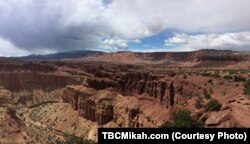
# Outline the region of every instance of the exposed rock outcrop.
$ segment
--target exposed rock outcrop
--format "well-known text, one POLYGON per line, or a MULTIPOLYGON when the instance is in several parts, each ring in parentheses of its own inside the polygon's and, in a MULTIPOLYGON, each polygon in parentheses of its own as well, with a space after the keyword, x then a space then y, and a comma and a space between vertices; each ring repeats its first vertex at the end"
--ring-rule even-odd
POLYGON ((127 75, 122 78, 124 79, 119 82, 119 90, 126 95, 136 94, 140 94, 139 95, 144 93, 152 97, 157 98, 162 101, 167 87, 167 83, 164 81, 160 81, 160 79, 156 77, 148 75, 148 74, 142 74, 140 75, 136 74, 134 75, 129 76, 127 75), (145 75, 145 77, 143 76, 145 75))
POLYGON ((83 104, 85 101, 86 100, 95 92, 95 90, 90 88, 79 85, 80 86, 67 86, 65 90, 63 92, 62 98, 62 102, 69 103, 71 104, 74 110, 76 110, 80 109, 79 112, 81 116, 82 112, 81 108, 83 104))
POLYGON ((250 99, 245 96, 242 96, 238 98, 233 99, 236 100, 231 102, 232 115, 235 120, 236 126, 237 127, 245 128, 249 128, 250 126, 250 120, 249 122, 250 116, 250 99))
POLYGON ((164 75, 154 75, 147 73, 128 73, 123 75, 122 75, 117 78, 117 77, 112 80, 109 80, 105 78, 95 78, 89 79, 87 80, 88 86, 97 90, 99 90, 109 88, 115 89, 124 95, 138 95, 145 94, 156 99, 161 102, 166 101, 167 101, 168 97, 167 94, 169 93, 168 90, 168 80, 164 79, 164 75))
POLYGON ((248 61, 250 60, 249 55, 250 57, 250 54, 246 52, 237 52, 226 50, 221 50, 206 49, 197 51, 189 52, 162 52, 146 53, 124 52, 105 53, 98 55, 88 55, 87 57, 83 57, 82 59, 94 61, 101 61, 110 62, 125 63, 130 64, 139 63, 143 64, 150 63, 170 63, 174 61, 175 62, 190 62, 194 64, 195 66, 195 62, 212 62, 210 61, 219 62, 227 62, 231 63, 236 62, 248 61))
POLYGON ((107 88, 116 87, 117 85, 118 84, 114 81, 107 79, 103 79, 94 78, 90 79, 87 79, 88 86, 97 90, 99 90, 107 88))
POLYGON ((94 121, 98 123, 98 125, 102 125, 107 123, 113 120, 113 109, 112 98, 108 97, 105 95, 96 99, 89 96, 93 96, 95 94, 95 90, 87 87, 81 86, 68 86, 66 90, 64 92, 62 99, 63 102, 70 103, 73 109, 78 111, 80 116, 81 116, 89 120, 94 121))
POLYGON ((76 80, 70 77, 65 76, 53 75, 42 74, 34 73, 28 73, 24 72, 26 73, 0 73, 0 85, 4 86, 5 88, 10 90, 13 91, 27 90, 38 89, 53 89, 57 88, 64 87, 67 85, 74 84, 79 84, 79 81, 76 80))
POLYGON ((87 99, 83 104, 81 108, 82 108, 83 112, 82 116, 87 119, 92 121, 96 121, 98 125, 102 125, 107 123, 113 120, 113 113, 114 115, 112 100, 107 98, 102 98, 97 101, 93 99, 87 99))
POLYGON ((174 104, 174 98, 175 94, 173 82, 171 82, 169 90, 170 92, 170 106, 173 106, 174 104))
POLYGON ((0 106, 2 106, 4 104, 12 103, 13 102, 12 100, 11 93, 12 95, 11 91, 10 91, 6 89, 2 86, 0 86, 0 106))
POLYGON ((212 112, 208 118, 205 123, 207 126, 217 126, 223 123, 224 122, 228 121, 229 119, 230 121, 231 115, 231 111, 229 110, 223 110, 225 111, 213 112, 212 112))
POLYGON ((38 72, 51 73, 56 71, 58 69, 53 66, 44 64, 38 64, 31 62, 19 62, 13 63, 15 62, 9 63, 1 63, 0 61, 0 72, 18 72, 23 71, 34 72, 38 72))

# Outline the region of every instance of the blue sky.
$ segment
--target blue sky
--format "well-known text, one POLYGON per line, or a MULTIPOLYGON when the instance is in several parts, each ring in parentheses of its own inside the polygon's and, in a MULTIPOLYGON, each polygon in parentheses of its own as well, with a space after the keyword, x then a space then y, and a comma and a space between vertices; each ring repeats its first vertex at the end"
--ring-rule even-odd
POLYGON ((146 52, 151 51, 192 51, 202 49, 225 49, 241 51, 250 51, 250 21, 249 17, 250 13, 250 0, 156 0, 73 0, 7 0, 0 0, 0 56, 22 56, 32 54, 46 54, 64 51, 81 50, 121 51, 126 50, 146 52))
POLYGON ((155 35, 147 37, 143 37, 140 41, 141 41, 140 43, 130 42, 129 41, 128 46, 129 50, 133 51, 137 51, 142 52, 147 51, 151 52, 158 51, 173 51, 176 46, 166 46, 164 42, 164 40, 165 40, 172 37, 175 33, 180 32, 180 31, 172 29, 168 29, 166 30, 161 32, 155 35))
POLYGON ((147 37, 141 39, 141 43, 136 43, 132 42, 128 43, 128 48, 133 51, 143 51, 147 50, 151 51, 156 49, 157 48, 163 48, 164 46, 164 39, 168 38, 167 37, 164 32, 153 36, 147 37))

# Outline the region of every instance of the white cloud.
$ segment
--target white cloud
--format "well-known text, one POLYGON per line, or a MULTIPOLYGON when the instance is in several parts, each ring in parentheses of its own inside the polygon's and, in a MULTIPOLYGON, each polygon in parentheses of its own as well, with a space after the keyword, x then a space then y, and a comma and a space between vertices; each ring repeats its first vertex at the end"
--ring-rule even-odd
POLYGON ((181 44, 186 44, 187 43, 187 39, 188 35, 186 34, 176 34, 175 36, 167 40, 165 40, 166 45, 181 44))
POLYGON ((250 50, 250 31, 245 31, 247 32, 230 33, 218 34, 205 34, 189 35, 184 33, 178 34, 176 34, 172 37, 165 40, 165 45, 168 46, 174 46, 178 48, 180 50, 185 50, 183 51, 189 50, 208 49, 212 49, 210 48, 217 49, 222 49, 241 50, 250 50))
POLYGON ((137 43, 141 43, 141 40, 139 39, 135 39, 133 40, 132 41, 132 42, 137 43))
POLYGON ((22 50, 18 48, 9 41, 0 37, 0 56, 8 57, 13 56, 18 56, 29 55, 30 53, 30 52, 23 50, 22 50))
POLYGON ((250 0, 240 0, 242 1, 234 0, 185 0, 187 1, 179 0, 159 0, 155 1, 151 0, 117 0, 113 2, 103 14, 105 18, 109 19, 109 25, 112 26, 111 30, 120 37, 125 38, 138 38, 146 36, 151 36, 160 32, 168 28, 172 28, 182 30, 188 32, 215 32, 238 31, 243 31, 250 30, 250 19, 248 18, 250 14, 250 8, 249 10, 250 0))
POLYGON ((127 49, 128 45, 126 40, 124 40, 116 38, 112 38, 110 39, 106 39, 103 41, 103 45, 102 46, 107 49, 113 49, 122 50, 127 49))

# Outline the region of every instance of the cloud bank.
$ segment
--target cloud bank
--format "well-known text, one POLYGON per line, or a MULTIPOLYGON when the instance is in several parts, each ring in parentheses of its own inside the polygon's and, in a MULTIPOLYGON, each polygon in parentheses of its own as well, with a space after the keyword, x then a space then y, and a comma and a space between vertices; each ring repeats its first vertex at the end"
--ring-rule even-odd
POLYGON ((205 34, 189 35, 184 33, 178 34, 176 34, 172 37, 166 40, 165 41, 165 45, 168 46, 178 47, 179 50, 187 51, 189 50, 208 49, 220 49, 224 50, 225 49, 244 50, 249 50, 250 48, 250 32, 240 32, 239 33, 235 33, 215 34, 205 34))
POLYGON ((245 32, 250 31, 249 19, 250 11, 249 7, 250 1, 248 0, 172 0, 81 0, 0 0, 0 33, 1 41, 8 41, 9 47, 3 42, 0 43, 1 55, 16 55, 14 50, 18 49, 20 54, 37 53, 44 53, 82 49, 93 49, 102 47, 106 45, 106 47, 124 48, 128 46, 128 42, 150 36, 153 36, 167 29, 177 29, 189 33, 199 32, 209 34, 214 33, 245 32))
POLYGON ((107 49, 118 49, 123 50, 127 49, 127 45, 128 47, 127 42, 127 41, 120 39, 105 39, 103 43, 103 47, 107 49))

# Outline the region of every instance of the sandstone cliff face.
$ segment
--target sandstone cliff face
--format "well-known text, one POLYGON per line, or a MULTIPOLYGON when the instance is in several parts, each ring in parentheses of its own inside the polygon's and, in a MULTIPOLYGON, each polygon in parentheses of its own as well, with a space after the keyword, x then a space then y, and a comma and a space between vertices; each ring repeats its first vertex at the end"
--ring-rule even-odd
POLYGON ((169 111, 166 107, 166 106, 159 103, 155 101, 151 98, 151 100, 148 99, 138 98, 130 96, 125 97, 120 95, 119 97, 118 95, 114 102, 114 111, 113 122, 117 124, 116 128, 117 127, 128 127, 132 128, 145 127, 156 127, 160 126, 163 122, 169 120, 169 111))
POLYGON ((70 87, 69 85, 64 91, 62 99, 63 102, 70 103, 71 105, 74 110, 78 111, 79 115, 87 119, 92 121, 97 122, 98 125, 102 125, 107 123, 113 120, 113 108, 112 99, 107 97, 96 98, 90 97, 95 94, 95 90, 93 89, 82 86, 74 87, 70 87))
POLYGON ((125 127, 136 128, 140 127, 139 118, 139 116, 140 112, 139 107, 133 106, 132 107, 130 106, 124 107, 123 105, 122 107, 118 105, 115 108, 114 118, 113 120, 118 126, 119 127, 125 127))
POLYGON ((107 123, 113 120, 114 111, 113 110, 113 101, 110 99, 101 99, 98 101, 96 115, 96 120, 98 123, 98 125, 102 125, 107 123))
POLYGON ((36 64, 31 62, 27 62, 23 64, 23 68, 24 70, 28 70, 34 72, 38 72, 51 73, 56 71, 58 69, 53 66, 45 64, 36 64))
POLYGON ((97 122, 98 125, 102 125, 107 123, 113 120, 113 113, 114 115, 112 100, 104 98, 102 99, 97 100, 90 98, 86 100, 79 105, 79 111, 81 111, 79 114, 85 118, 92 121, 97 122))
POLYGON ((12 91, 18 91, 28 89, 30 90, 35 89, 53 89, 63 87, 70 84, 76 84, 80 83, 72 78, 66 76, 50 75, 34 73, 28 73, 24 72, 26 73, 0 73, 0 85, 2 85, 7 89, 8 89, 12 91))
POLYGON ((111 88, 115 90, 120 92, 121 94, 126 96, 133 95, 143 95, 148 96, 153 98, 157 101, 164 104, 168 104, 169 102, 170 101, 173 103, 174 99, 174 94, 172 94, 171 100, 170 99, 170 78, 167 77, 163 75, 154 75, 149 73, 145 73, 141 72, 142 73, 128 73, 120 76, 116 76, 113 80, 107 80, 104 78, 93 79, 89 79, 87 82, 89 87, 91 87, 97 90, 108 88, 111 88))
POLYGON ((70 104, 74 110, 78 111, 79 115, 87 119, 95 122, 99 125, 104 125, 110 122, 114 122, 119 127, 154 127, 163 123, 163 120, 170 119, 172 113, 176 110, 186 108, 191 110, 195 110, 191 97, 198 96, 203 96, 204 88, 202 84, 207 82, 209 78, 202 79, 198 76, 192 76, 176 75, 172 72, 163 74, 156 74, 144 72, 136 72, 132 73, 131 72, 119 75, 115 74, 109 81, 106 81, 107 78, 102 75, 102 77, 94 78, 89 78, 85 86, 79 86, 79 88, 69 87, 64 93, 63 101, 70 104), (113 91, 118 92, 114 97, 106 97, 106 96, 113 91), (136 98, 126 103, 123 100, 128 98, 129 99, 136 98), (164 111, 164 115, 159 114, 159 111, 164 111), (155 104, 156 110, 151 110, 155 104), (157 113, 154 118, 154 113, 157 113), (142 103, 137 105, 135 103, 140 103, 142 103), (92 93, 88 92, 92 90, 92 93), (105 92, 109 90, 109 93, 105 92), (131 106, 131 103, 135 104, 131 106))
POLYGON ((231 62, 250 61, 249 55, 250 57, 250 53, 238 52, 223 50, 219 50, 203 49, 205 50, 201 50, 192 52, 161 52, 145 53, 141 53, 135 52, 137 53, 129 52, 120 52, 108 53, 104 53, 100 55, 90 55, 86 57, 83 57, 83 59, 94 61, 116 62, 121 63, 126 63, 130 64, 139 63, 162 63, 174 61, 177 62, 193 62, 200 61, 198 62, 207 61, 218 61, 222 62, 226 61, 231 62))
POLYGON ((99 90, 107 88, 116 87, 117 83, 116 85, 116 82, 108 79, 99 79, 94 78, 90 79, 87 79, 88 86, 97 90, 99 90))
POLYGON ((113 80, 108 80, 105 78, 98 78, 88 79, 87 84, 88 82, 88 86, 93 88, 97 90, 108 88, 112 88, 120 92, 125 95, 130 95, 137 94, 141 95, 142 94, 146 94, 152 97, 160 99, 162 101, 165 94, 165 92, 167 88, 167 82, 164 80, 160 80, 165 76, 160 76, 152 75, 148 73, 129 73, 120 76, 116 76, 113 80))
POLYGON ((249 55, 249 53, 235 52, 224 50, 226 51, 209 50, 202 50, 195 52, 196 54, 196 59, 199 61, 233 61, 237 62, 242 61, 246 61, 250 60, 249 55))
POLYGON ((238 56, 234 56, 230 55, 226 56, 220 56, 208 55, 204 55, 202 56, 198 56, 197 59, 199 61, 236 61, 234 62, 240 61, 244 61, 245 59, 244 57, 238 56))
MULTIPOLYGON (((99 125, 104 125, 110 122, 114 123, 119 127, 137 127, 150 126, 154 125, 148 115, 140 112, 140 109, 136 101, 138 101, 137 99, 133 100, 135 98, 131 96, 131 100, 127 101, 125 96, 119 96, 111 91, 103 90, 97 90, 99 91, 82 86, 77 87, 69 86, 64 91, 62 98, 63 102, 70 103, 72 108, 77 111, 79 115, 87 119, 97 123, 99 125)), ((164 118, 166 118, 166 112, 163 112, 164 118)))
POLYGON ((2 86, 0 86, 0 106, 2 106, 4 104, 13 102, 12 100, 11 93, 12 95, 11 91, 7 90, 2 86))
MULTIPOLYGON (((145 113, 141 113, 139 106, 135 104, 139 100, 135 99, 136 101, 132 100, 134 104, 131 105, 130 101, 125 102, 126 96, 119 96, 111 91, 105 90, 96 90, 96 86, 89 88, 81 85, 77 87, 71 86, 67 87, 64 92, 62 98, 63 102, 70 103, 74 110, 78 111, 79 115, 87 119, 95 122, 99 125, 103 125, 110 122, 114 122, 119 127, 138 127, 151 126, 155 125, 156 119, 154 122, 154 118, 150 118, 149 114, 145 113)), ((163 81, 156 81, 163 77, 157 76, 149 75, 141 73, 133 76, 128 76, 124 77, 124 83, 121 83, 121 88, 120 85, 112 88, 118 90, 122 93, 126 93, 128 95, 134 95, 142 94, 146 97, 153 99, 155 99, 146 105, 151 105, 156 102, 159 107, 167 109, 166 105, 173 106, 175 98, 173 91, 173 82, 172 87, 163 81), (145 82, 141 82, 141 80, 145 80, 145 82), (171 105, 168 104, 172 101, 171 105)), ((166 119, 168 114, 165 111, 160 119, 166 119)), ((151 109, 146 108, 146 111, 151 111, 151 109)), ((94 83, 97 85, 100 83, 94 83)))
POLYGON ((94 100, 89 100, 91 99, 87 100, 83 103, 82 102, 81 110, 83 111, 82 116, 87 119, 92 121, 96 121, 97 120, 96 116, 97 108, 96 104, 94 100))
POLYGON ((26 62, 22 63, 18 62, 20 63, 0 63, 0 72, 10 72, 27 71, 38 72, 51 73, 56 71, 57 70, 54 66, 42 64, 38 64, 31 62, 26 62))
MULTIPOLYGON (((74 110, 78 110, 84 101, 92 95, 93 95, 94 90, 90 88, 79 86, 67 86, 65 90, 63 92, 62 98, 62 102, 69 103, 71 104, 74 110)), ((82 113, 80 110, 80 114, 82 113)))

